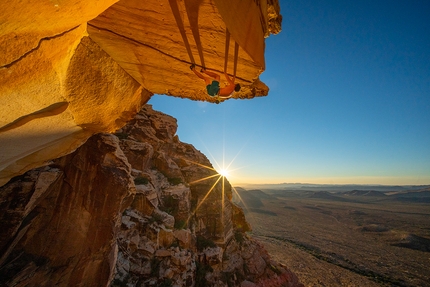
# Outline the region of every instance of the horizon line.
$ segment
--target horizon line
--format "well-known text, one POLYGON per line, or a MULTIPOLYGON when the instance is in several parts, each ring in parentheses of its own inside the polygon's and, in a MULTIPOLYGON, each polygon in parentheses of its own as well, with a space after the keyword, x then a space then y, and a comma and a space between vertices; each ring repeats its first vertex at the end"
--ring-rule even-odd
POLYGON ((293 182, 273 183, 247 183, 244 182, 240 183, 230 183, 230 184, 235 186, 244 185, 332 185, 345 186, 349 185, 366 186, 430 186, 430 183, 426 184, 390 184, 370 183, 311 183, 293 182))

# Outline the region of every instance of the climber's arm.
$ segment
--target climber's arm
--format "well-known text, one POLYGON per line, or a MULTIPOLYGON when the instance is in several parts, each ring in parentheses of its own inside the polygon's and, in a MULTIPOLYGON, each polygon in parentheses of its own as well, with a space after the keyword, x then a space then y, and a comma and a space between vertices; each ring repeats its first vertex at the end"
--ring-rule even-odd
POLYGON ((192 70, 198 77, 204 80, 206 85, 210 85, 212 83, 212 79, 208 77, 207 77, 199 72, 193 67, 192 70))
POLYGON ((202 74, 195 70, 197 69, 193 68, 192 71, 200 78, 204 80, 205 80, 206 77, 202 75, 202 74))

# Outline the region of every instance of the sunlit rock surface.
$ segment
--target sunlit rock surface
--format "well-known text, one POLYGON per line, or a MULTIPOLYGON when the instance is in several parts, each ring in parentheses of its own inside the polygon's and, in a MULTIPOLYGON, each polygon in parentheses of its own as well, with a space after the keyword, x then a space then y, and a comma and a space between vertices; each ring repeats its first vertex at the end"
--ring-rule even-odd
POLYGON ((4 184, 8 179, 33 167, 39 166, 52 159, 69 153, 78 147, 92 134, 102 131, 113 131, 122 126, 132 117, 149 98, 151 94, 146 91, 117 64, 96 44, 86 35, 86 25, 81 25, 58 37, 42 40, 37 48, 31 51, 25 56, 0 70, 0 185, 4 184))
POLYGON ((227 72, 233 75, 235 41, 239 44, 237 63, 237 80, 244 88, 232 98, 250 98, 267 95, 268 87, 257 79, 264 68, 264 37, 280 31, 281 18, 277 1, 260 1, 252 0, 235 2, 223 0, 153 0, 147 1, 125 0, 86 1, 78 0, 50 1, 23 1, 13 0, 0 2, 0 123, 0 185, 6 183, 10 178, 34 167, 43 165, 52 159, 72 152, 94 133, 114 131, 124 125, 154 93, 170 95, 198 100, 216 101, 205 93, 204 83, 189 70, 190 63, 194 62, 217 72, 223 72, 226 55, 226 29, 231 33, 227 55, 227 72), (239 11, 233 13, 231 7, 239 11))
MULTIPOLYGON (((178 1, 174 0, 148 1, 143 5, 141 1, 131 0, 122 0, 115 4, 89 23, 88 30, 91 38, 96 42, 135 79, 147 89, 153 93, 170 95, 198 100, 213 101, 204 88, 204 82, 196 77, 189 69, 191 62, 222 74, 224 70, 225 61, 227 57, 227 73, 234 74, 234 51, 235 41, 239 44, 237 64, 237 82, 243 86, 241 92, 235 94, 233 98, 250 98, 267 95, 268 88, 257 79, 265 68, 264 57, 264 38, 270 34, 280 32, 280 18, 278 1, 251 1, 199 0, 178 1), (232 37, 226 40, 226 28, 230 31, 232 37), (226 55, 227 44, 229 49, 226 55)), ((225 82, 224 75, 221 80, 225 82)))
POLYGON ((0 188, 1 215, 2 229, 0 233, 0 283, 9 286, 235 286, 302 286, 295 275, 286 268, 271 260, 262 246, 249 238, 244 232, 249 229, 242 210, 231 202, 232 189, 227 180, 220 180, 207 158, 190 144, 182 143, 175 134, 177 129, 176 120, 171 117, 155 111, 147 104, 132 121, 114 135, 108 134, 99 134, 92 137, 74 153, 53 161, 51 165, 29 171, 0 188))

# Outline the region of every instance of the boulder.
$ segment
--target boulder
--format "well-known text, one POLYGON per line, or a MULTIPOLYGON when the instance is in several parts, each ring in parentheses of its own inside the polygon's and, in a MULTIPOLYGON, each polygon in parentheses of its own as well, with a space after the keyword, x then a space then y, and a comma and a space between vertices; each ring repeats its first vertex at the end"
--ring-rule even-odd
POLYGON ((162 227, 161 226, 159 233, 159 239, 158 237, 159 246, 162 247, 167 248, 171 246, 175 240, 175 238, 172 230, 170 229, 166 229, 162 227))
MULTIPOLYGON (((147 143, 138 142, 134 140, 125 139, 121 141, 121 147, 128 160, 134 170, 135 169, 141 171, 146 169, 150 167, 149 164, 153 154, 153 149, 151 145, 147 143)), ((127 136, 122 134, 118 135, 127 136)))
POLYGON ((152 216, 156 221, 160 221, 157 223, 162 223, 166 228, 171 229, 174 227, 175 219, 173 216, 165 212, 155 209, 152 215, 152 216))
POLYGON ((206 248, 203 252, 206 262, 211 266, 218 265, 222 260, 223 249, 218 246, 216 247, 210 248, 206 248))
POLYGON ((155 207, 148 197, 142 194, 138 193, 134 196, 134 197, 133 201, 131 205, 132 208, 138 211, 144 215, 150 215, 154 212, 155 208, 155 207))
POLYGON ((173 231, 174 237, 178 240, 180 248, 188 249, 192 248, 192 242, 193 244, 192 238, 192 234, 190 230, 188 229, 183 229, 179 230, 175 230, 173 231))

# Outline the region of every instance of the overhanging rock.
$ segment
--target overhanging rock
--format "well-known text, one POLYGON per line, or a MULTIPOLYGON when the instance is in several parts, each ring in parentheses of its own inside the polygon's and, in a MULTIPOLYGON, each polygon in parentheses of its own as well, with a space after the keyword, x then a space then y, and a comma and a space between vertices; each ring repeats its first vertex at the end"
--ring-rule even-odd
MULTIPOLYGON (((191 62, 222 74, 224 70, 225 59, 227 58, 227 72, 233 75, 234 57, 234 41, 240 45, 237 62, 237 82, 243 86, 241 92, 235 94, 232 98, 250 98, 267 95, 269 88, 259 81, 258 77, 265 67, 264 60, 264 39, 272 30, 273 25, 279 27, 280 17, 269 16, 269 10, 279 12, 279 7, 266 1, 192 0, 183 1, 175 0, 145 1, 123 0, 115 4, 89 23, 88 30, 91 38, 97 43, 138 82, 146 89, 155 94, 164 94, 196 100, 214 101, 204 90, 204 82, 196 77, 189 69, 191 62), (229 51, 226 58, 226 28, 230 31, 232 37, 229 40, 229 51), (278 25, 272 24, 278 21, 278 25)), ((274 34, 280 31, 274 30, 274 34)))
POLYGON ((250 98, 267 95, 268 87, 257 78, 264 69, 264 37, 280 31, 279 3, 275 0, 245 0, 237 1, 215 0, 105 0, 23 1, 14 0, 0 2, 0 99, 0 186, 13 177, 73 151, 95 132, 111 132, 122 126, 156 93, 198 100, 214 102, 206 93, 203 81, 197 78, 189 69, 190 63, 194 62, 216 72, 223 73, 226 59, 228 73, 233 74, 235 41, 240 45, 237 61, 237 80, 244 88, 232 98, 250 98), (226 33, 227 28, 231 34, 228 53, 226 58, 226 33), (228 7, 244 10, 232 14, 228 7))

